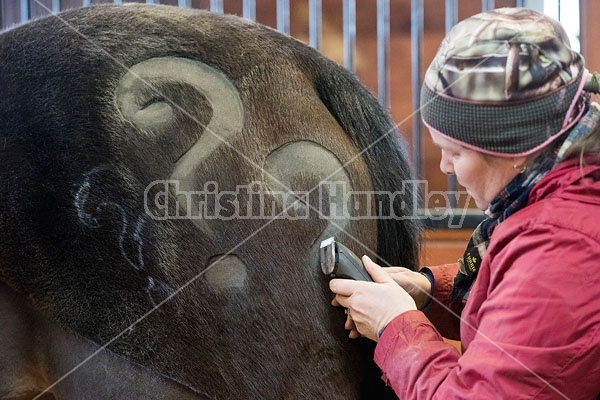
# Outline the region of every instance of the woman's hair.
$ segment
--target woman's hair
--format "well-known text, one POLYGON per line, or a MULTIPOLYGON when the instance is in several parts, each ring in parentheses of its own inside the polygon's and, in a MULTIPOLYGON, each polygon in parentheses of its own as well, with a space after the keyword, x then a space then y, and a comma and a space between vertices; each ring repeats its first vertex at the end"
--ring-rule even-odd
POLYGON ((600 156, 600 126, 597 126, 591 133, 590 135, 583 139, 579 141, 574 143, 567 151, 564 158, 567 159, 578 157, 582 159, 589 155, 600 156))

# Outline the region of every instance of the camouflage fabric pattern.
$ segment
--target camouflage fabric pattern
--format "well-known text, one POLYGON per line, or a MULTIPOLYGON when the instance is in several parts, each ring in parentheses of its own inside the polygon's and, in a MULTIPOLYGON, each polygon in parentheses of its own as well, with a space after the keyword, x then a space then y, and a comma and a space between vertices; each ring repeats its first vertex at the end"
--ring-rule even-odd
MULTIPOLYGON (((578 92, 584 69, 584 60, 580 54, 572 50, 566 33, 559 23, 545 15, 529 9, 519 8, 501 8, 471 17, 457 24, 441 44, 437 54, 426 73, 421 96, 421 109, 423 121, 430 127, 452 138, 488 153, 504 156, 528 154, 549 143, 565 128, 566 113, 578 92)), ((580 116, 586 101, 580 96, 573 115, 580 116)))
POLYGON ((468 18, 455 26, 442 43, 434 60, 426 73, 425 82, 435 92, 443 92, 454 98, 487 102, 532 99, 550 92, 576 79, 583 69, 583 59, 578 53, 572 50, 566 33, 558 22, 533 10, 520 8, 502 8, 468 18))

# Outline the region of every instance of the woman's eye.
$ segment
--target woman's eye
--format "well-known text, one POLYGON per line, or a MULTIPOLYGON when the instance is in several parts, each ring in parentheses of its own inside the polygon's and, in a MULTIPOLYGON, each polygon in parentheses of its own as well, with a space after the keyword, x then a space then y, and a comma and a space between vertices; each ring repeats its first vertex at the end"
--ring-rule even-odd
POLYGON ((461 154, 461 152, 455 149, 446 149, 445 151, 446 155, 452 158, 456 158, 460 156, 461 154))

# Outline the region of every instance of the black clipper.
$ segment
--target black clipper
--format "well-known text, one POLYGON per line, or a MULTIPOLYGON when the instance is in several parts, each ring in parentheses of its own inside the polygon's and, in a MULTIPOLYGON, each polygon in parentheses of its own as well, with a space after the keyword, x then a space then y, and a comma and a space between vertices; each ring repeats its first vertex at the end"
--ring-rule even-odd
POLYGON ((335 241, 333 236, 321 242, 319 254, 321 269, 324 274, 334 278, 350 279, 364 281, 373 281, 365 269, 363 264, 359 258, 349 249, 345 246, 335 241))

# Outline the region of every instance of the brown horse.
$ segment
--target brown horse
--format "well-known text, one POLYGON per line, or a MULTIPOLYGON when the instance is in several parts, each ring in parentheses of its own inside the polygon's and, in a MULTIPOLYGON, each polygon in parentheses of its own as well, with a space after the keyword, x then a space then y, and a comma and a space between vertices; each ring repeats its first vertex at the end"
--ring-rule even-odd
POLYGON ((349 341, 343 329, 344 313, 330 305, 331 296, 317 262, 319 241, 332 235, 360 254, 379 254, 383 263, 416 267, 418 230, 414 222, 409 169, 398 137, 385 111, 350 73, 300 42, 268 28, 234 17, 164 6, 129 5, 89 7, 47 17, 0 34, 0 319, 0 398, 122 399, 242 399, 346 399, 389 395, 370 361, 373 346, 361 340, 349 341))

